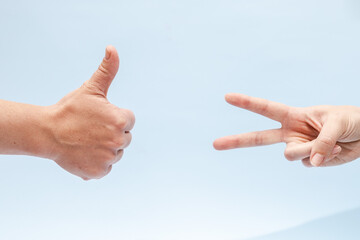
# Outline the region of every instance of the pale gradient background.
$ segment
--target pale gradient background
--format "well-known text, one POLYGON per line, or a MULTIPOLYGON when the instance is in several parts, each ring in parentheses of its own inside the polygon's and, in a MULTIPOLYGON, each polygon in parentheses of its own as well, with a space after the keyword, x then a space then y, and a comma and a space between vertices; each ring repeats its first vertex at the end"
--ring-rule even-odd
POLYGON ((132 144, 110 175, 101 180, 86 182, 65 172, 51 161, 23 156, 0 156, 0 239, 33 240, 57 239, 198 240, 240 239, 269 233, 360 206, 360 160, 338 168, 306 169, 299 163, 289 163, 283 156, 284 145, 219 152, 212 149, 212 141, 219 136, 275 127, 280 125, 265 118, 227 105, 223 97, 226 92, 238 92, 265 98, 296 106, 305 106, 321 104, 347 104, 360 105, 359 91, 360 61, 360 4, 355 0, 199 0, 57 1, 0 1, 0 98, 41 105, 51 105, 89 78, 102 59, 106 45, 111 44, 118 48, 121 61, 120 70, 109 92, 109 99, 118 106, 133 109, 137 118, 132 144))

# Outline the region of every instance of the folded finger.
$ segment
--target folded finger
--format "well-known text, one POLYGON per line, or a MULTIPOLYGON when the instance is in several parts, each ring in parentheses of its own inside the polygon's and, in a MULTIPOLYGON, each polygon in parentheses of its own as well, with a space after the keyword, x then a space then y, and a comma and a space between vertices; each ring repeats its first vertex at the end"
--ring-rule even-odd
POLYGON ((124 117, 128 120, 126 120, 126 124, 123 130, 128 132, 129 131, 133 129, 135 122, 135 117, 134 113, 130 110, 126 109, 121 109, 122 113, 126 116, 124 117))
MULTIPOLYGON (((326 159, 325 160, 319 167, 325 167, 332 166, 336 166, 344 163, 344 161, 341 161, 339 157, 339 156, 341 149, 338 153, 338 149, 335 147, 333 151, 332 155, 331 155, 326 159)), ((310 156, 303 159, 302 160, 303 165, 307 167, 314 167, 310 160, 310 156)))
MULTIPOLYGON (((286 158, 290 161, 299 160, 309 157, 314 146, 315 142, 315 140, 304 143, 294 144, 290 145, 289 143, 284 154, 286 158)), ((327 161, 340 153, 341 152, 341 148, 339 145, 335 145, 333 149, 332 154, 325 160, 327 161)))
POLYGON ((114 164, 121 160, 122 157, 124 153, 124 150, 121 149, 117 151, 114 161, 110 164, 114 164))
POLYGON ((306 167, 310 168, 313 167, 310 161, 310 157, 309 157, 302 159, 302 164, 306 167))
POLYGON ((285 158, 290 161, 300 160, 310 156, 312 147, 314 143, 311 141, 309 142, 299 144, 289 145, 288 145, 284 153, 285 158))
POLYGON ((338 117, 332 117, 325 122, 317 138, 314 143, 314 147, 312 148, 311 157, 311 162, 313 166, 320 166, 332 153, 333 149, 340 137, 344 132, 344 125, 338 117))
POLYGON ((120 146, 119 145, 119 149, 124 149, 130 145, 132 138, 132 134, 130 132, 126 132, 122 135, 123 140, 123 144, 120 146))

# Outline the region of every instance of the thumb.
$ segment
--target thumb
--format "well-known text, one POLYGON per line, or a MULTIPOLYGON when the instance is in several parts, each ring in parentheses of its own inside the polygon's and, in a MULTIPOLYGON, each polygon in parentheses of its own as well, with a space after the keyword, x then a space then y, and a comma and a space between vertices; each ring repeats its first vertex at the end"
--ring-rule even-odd
POLYGON ((99 91, 106 96, 109 88, 114 78, 115 77, 119 67, 119 59, 118 54, 114 46, 107 46, 105 52, 105 56, 103 59, 101 63, 96 71, 88 81, 89 84, 97 90, 99 91))
POLYGON ((338 140, 342 135, 344 133, 344 129, 343 125, 339 119, 331 118, 325 122, 317 138, 314 143, 311 153, 310 161, 312 165, 316 167, 321 165, 324 161, 330 157, 338 140))

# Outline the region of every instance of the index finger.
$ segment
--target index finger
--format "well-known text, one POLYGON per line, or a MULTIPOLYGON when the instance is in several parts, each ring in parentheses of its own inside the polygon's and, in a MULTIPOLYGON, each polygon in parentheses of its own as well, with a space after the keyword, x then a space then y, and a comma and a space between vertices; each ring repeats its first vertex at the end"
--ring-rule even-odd
POLYGON ((124 117, 126 119, 124 128, 121 130, 125 130, 123 131, 128 132, 133 129, 135 122, 135 117, 134 113, 130 110, 126 109, 119 109, 119 110, 124 117))
POLYGON ((288 113, 290 107, 286 105, 264 99, 248 96, 243 94, 235 93, 226 94, 225 98, 228 103, 233 105, 253 112, 264 116, 279 122, 282 122, 288 113))

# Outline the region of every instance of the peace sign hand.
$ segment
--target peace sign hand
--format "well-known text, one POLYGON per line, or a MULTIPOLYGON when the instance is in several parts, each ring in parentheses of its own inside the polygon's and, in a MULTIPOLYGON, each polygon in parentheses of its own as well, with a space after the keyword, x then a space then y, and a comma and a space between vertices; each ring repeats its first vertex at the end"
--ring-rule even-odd
POLYGON ((282 124, 282 128, 255 132, 246 133, 219 138, 214 143, 214 148, 218 150, 268 145, 283 142, 287 144, 285 151, 285 156, 289 161, 301 160, 305 166, 333 166, 338 165, 352 161, 360 157, 360 108, 353 106, 318 106, 303 108, 292 107, 279 103, 235 93, 229 93, 225 98, 228 103, 264 116, 279 122, 282 124))

